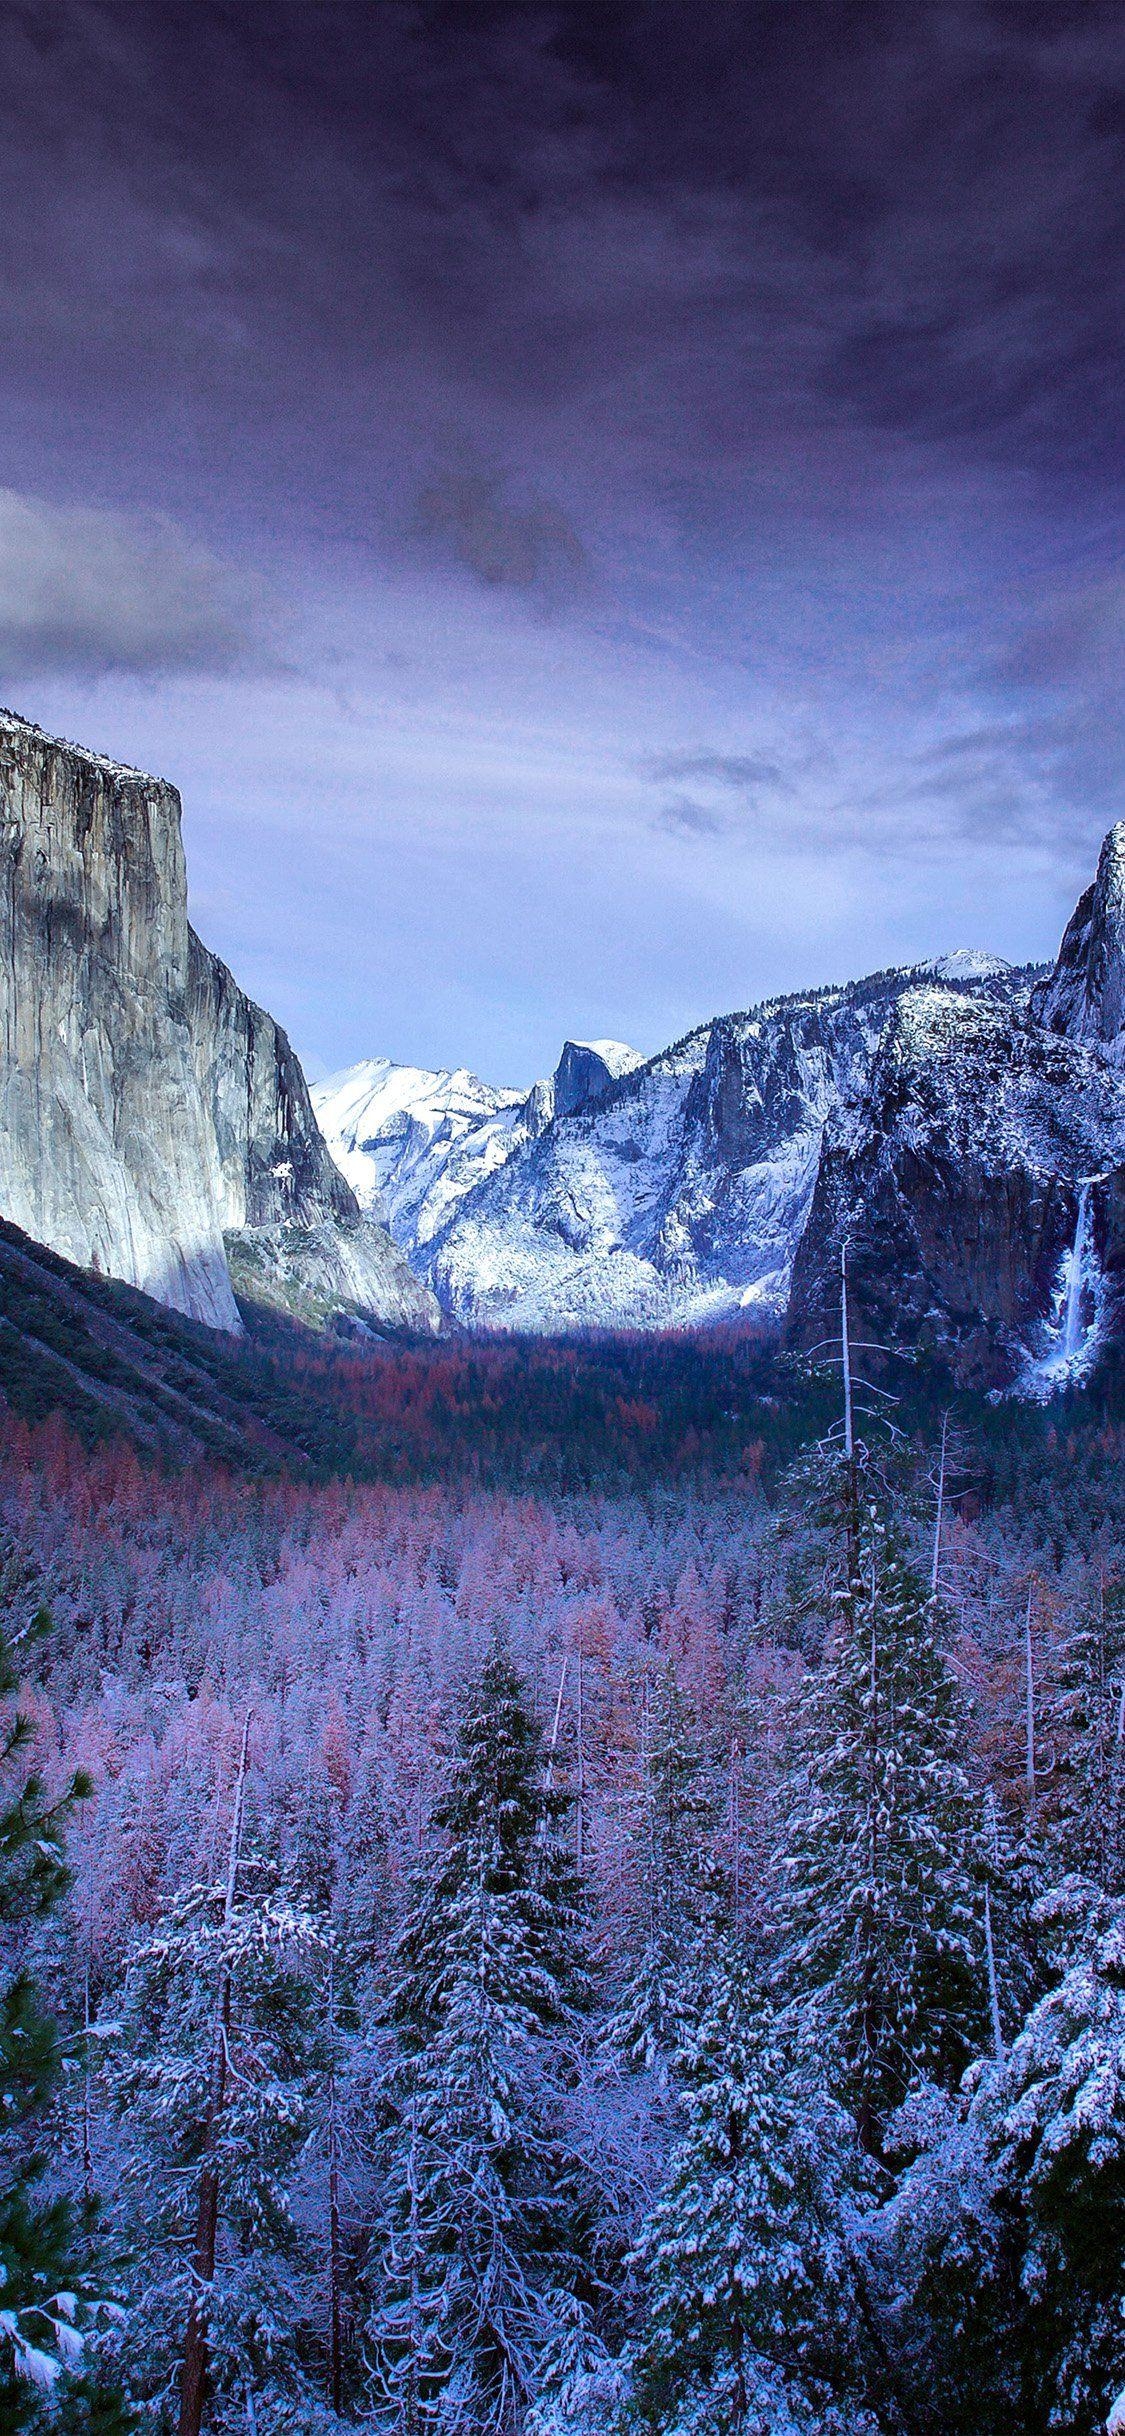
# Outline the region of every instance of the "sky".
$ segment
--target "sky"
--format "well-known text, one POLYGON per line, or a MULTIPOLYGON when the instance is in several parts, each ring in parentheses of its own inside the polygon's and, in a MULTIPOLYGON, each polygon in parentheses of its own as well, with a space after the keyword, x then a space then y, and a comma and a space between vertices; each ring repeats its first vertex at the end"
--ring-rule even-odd
POLYGON ((916 0, 620 0, 550 6, 384 0, 4 0, 0 30, 0 701, 180 786, 196 927, 289 1030, 314 1076, 376 1054, 524 1083, 553 1067, 563 1037, 613 1036, 650 1053, 703 1019, 776 992, 978 944, 1017 960, 1050 956, 1107 825, 1125 810, 1125 377, 1125 13, 1119 1, 916 0))

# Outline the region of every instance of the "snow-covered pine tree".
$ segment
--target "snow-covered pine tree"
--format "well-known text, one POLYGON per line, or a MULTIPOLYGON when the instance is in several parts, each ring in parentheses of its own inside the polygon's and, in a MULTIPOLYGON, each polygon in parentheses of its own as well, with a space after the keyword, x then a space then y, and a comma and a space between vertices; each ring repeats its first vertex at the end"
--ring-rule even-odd
POLYGON ((244 2428, 255 2411, 259 2425, 281 2428, 296 2403, 310 2428, 317 2423, 322 2377, 307 2374, 308 2331, 300 2246, 290 2207, 291 2176, 309 2130, 311 2104, 323 2065, 325 1938, 313 1917, 277 1888, 275 1866, 241 1850, 240 1799, 246 1757, 245 1735, 225 1880, 181 1889, 129 1964, 110 2074, 110 2095, 121 2127, 120 2223, 132 2250, 130 2310, 121 2359, 127 2384, 153 2428, 197 2436, 205 2411, 209 2429, 244 2428))
POLYGON ((379 2220, 372 2226, 370 2343, 375 2366, 375 2407, 410 2436, 434 2427, 472 2436, 518 2429, 542 2353, 556 2332, 558 2295, 580 2294, 594 2203, 593 2177, 567 2140, 567 2096, 588 1986, 581 1894, 558 1828, 564 1804, 547 1786, 541 1734, 506 1653, 493 1652, 466 1698, 448 1790, 433 1813, 438 1846, 416 1875, 410 1910, 395 1953, 396 1984, 388 2009, 396 2047, 384 2077, 379 2220))
POLYGON ((871 2225, 871 2257, 885 2296, 884 2326, 918 2402, 918 2426, 926 2436, 1101 2436, 1125 2384, 1125 2196, 1125 1903, 1093 1897, 1074 1880, 1044 1900, 1046 1935, 1070 1958, 1055 1987, 1033 2008, 1002 2065, 984 2064, 974 2072, 968 2111, 952 2110, 948 2133, 913 2163, 891 2204, 871 2225))
POLYGON ((687 2129, 672 2159, 667 2189, 645 2226, 637 2254, 647 2288, 647 2323, 635 2364, 636 2391, 645 2422, 670 2436, 740 2436, 751 2428, 822 2431, 867 2425, 858 2399, 870 2369, 845 2226, 848 2201, 862 2185, 864 2164, 851 2118, 826 2087, 806 2054, 798 2061, 744 1956, 732 1946, 713 1972, 708 2005, 678 2059, 687 2129))
POLYGON ((1084 1618, 1065 1642, 1061 1655, 1058 1689, 1047 1729, 1053 1757, 1053 1780, 1046 1832, 1065 1869, 1078 1871, 1111 1894, 1125 1894, 1125 1590, 1119 1582, 1107 1583, 1102 1573, 1084 1618))
POLYGON ((613 2039, 634 2070, 666 2073, 695 2016, 711 1959, 711 1943, 721 1926, 724 1892, 715 1856, 715 1801, 698 1721, 669 1662, 659 1675, 647 1717, 635 1858, 635 1894, 627 1930, 630 1950, 625 1979, 613 2022, 613 2039))
POLYGON ((390 1899, 387 1822, 374 1751, 369 1747, 345 1803, 324 1764, 305 1769, 306 1802, 297 1804, 287 1839, 286 1884, 295 1902, 313 1914, 329 1945, 329 1965, 321 1983, 323 2010, 320 2041, 324 2068, 316 2093, 305 2186, 297 2213, 320 2257, 318 2302, 326 2354, 326 2392, 338 2417, 362 2385, 362 2364, 357 2358, 357 2249, 361 2236, 372 2061, 369 2042, 373 2004, 386 1949, 390 1899))
POLYGON ((891 1520, 891 1501, 870 1456, 862 1449, 835 1469, 843 1545, 840 1586, 821 1661, 806 1680, 799 1707, 788 1796, 788 1833, 779 1866, 780 1990, 804 2013, 809 2034, 836 2063, 837 2090, 853 2106, 864 2143, 877 2154, 882 2124, 917 2078, 953 2088, 973 2053, 990 2038, 983 1890, 988 1868, 980 1814, 963 1769, 966 1728, 959 1692, 941 1651, 939 1608, 891 1520))
POLYGON ((69 1883, 64 1853, 64 1827, 74 1804, 93 1792, 88 1778, 76 1772, 59 1798, 50 1800, 38 1771, 27 1763, 33 1728, 18 1699, 21 1665, 28 1649, 49 1631, 50 1618, 44 1610, 10 1634, 0 1621, 0 2425, 13 2436, 34 2430, 116 2430, 125 2424, 108 2384, 99 2392, 83 2361, 83 2323, 89 2316, 87 2250, 66 2200, 43 2190, 50 2130, 48 2110, 60 2067, 59 2037, 26 1964, 27 1942, 36 1922, 56 1909, 69 1883))

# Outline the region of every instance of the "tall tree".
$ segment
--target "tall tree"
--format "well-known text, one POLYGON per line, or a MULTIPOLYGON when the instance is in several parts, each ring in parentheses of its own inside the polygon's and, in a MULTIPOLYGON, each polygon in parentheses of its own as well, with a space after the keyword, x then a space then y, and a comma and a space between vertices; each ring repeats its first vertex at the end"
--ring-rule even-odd
POLYGON ((1115 1581, 1108 1584, 1101 1571, 1082 1619, 1062 1649, 1058 1687, 1048 1725, 1054 1774, 1046 1833, 1065 1866, 1083 1873, 1109 1893, 1125 1894, 1125 1586, 1115 1581))
POLYGON ((307 2135, 322 2059, 324 1939, 314 1919, 277 1889, 273 1867, 241 1849, 241 1798, 247 1759, 244 1736, 225 1879, 181 1889, 129 1965, 111 2079, 122 2139, 121 2212, 136 2255, 125 2357, 130 2384, 157 2427, 197 2436, 207 2410, 211 2426, 245 2425, 245 2408, 269 2409, 280 2426, 283 2408, 307 2391, 298 2236, 291 2207, 291 2177, 307 2135))
POLYGON ((541 1735, 510 1659, 497 1649, 467 1696, 447 1792, 433 1813, 437 1848, 416 1874, 409 1914, 396 1949, 396 1984, 388 2009, 394 2044, 384 2078, 380 2222, 372 2228, 370 2329, 379 2399, 397 2409, 403 2429, 455 2428, 466 2436, 516 2429, 535 2384, 539 2359, 557 2329, 558 2295, 580 2294, 594 2199, 593 2179, 567 2136, 567 2102, 588 1983, 580 1889, 558 1828, 564 1804, 547 1784, 541 1735))
POLYGON ((636 2388, 645 2421, 683 2436, 741 2436, 754 2427, 821 2431, 836 2426, 835 2398, 848 2387, 850 2366, 862 2385, 862 2321, 845 2227, 847 2201, 862 2184, 862 2164, 851 2120, 804 2058, 798 2062, 744 1958, 732 1947, 715 1969, 706 2010, 679 2057, 686 2130, 672 2158, 667 2187, 646 2225, 637 2251, 646 2286, 646 2325, 636 2364, 636 2388))
POLYGON ((1125 2284, 1125 1903, 1094 1897, 1072 1880, 1042 1906, 1061 1976, 1033 2008, 1004 2061, 973 2073, 969 2101, 952 2111, 947 2134, 916 2160, 872 2235, 872 2256, 885 2297, 887 2330, 917 2399, 916 2424, 928 2436, 1003 2436, 1016 2427, 1030 2436, 1094 2436, 1125 2421, 1125 2359, 1120 2298, 1125 2284))
POLYGON ((93 1786, 83 1772, 75 1772, 59 1798, 50 1800, 38 1769, 28 1763, 34 1727, 19 1701, 21 1666, 28 1651, 51 1628, 49 1615, 43 1610, 10 1635, 0 1622, 0 2424, 14 2436, 33 2429, 116 2430, 124 2425, 117 2397, 85 2369, 83 2327, 92 2315, 88 2251, 68 2201, 41 2189, 48 2160, 49 2110, 61 2063, 60 2038, 23 1957, 36 1922, 57 1908, 70 1882, 63 1849, 66 1822, 75 1803, 90 1798, 93 1786))
POLYGON ((788 1797, 788 1830, 779 1870, 780 1986, 807 2013, 810 2032, 839 2057, 838 2085, 855 2109, 866 2146, 878 2152, 881 2125, 916 2078, 953 2088, 971 2055, 991 2039, 983 1887, 989 1871, 980 1807, 971 1794, 963 1763, 967 1732, 960 1695, 941 1651, 941 1609, 914 1565, 892 1516, 891 1499, 862 1447, 836 1471, 842 1543, 839 1585, 821 1663, 809 1673, 800 1703, 788 1797))
POLYGON ((667 2071, 697 2006, 708 1957, 708 1937, 721 1910, 721 1888, 714 1854, 715 1804, 699 1723, 670 1663, 662 1669, 646 1720, 634 1864, 635 1889, 627 1931, 630 1948, 626 1977, 615 2020, 615 2040, 635 2069, 667 2071))

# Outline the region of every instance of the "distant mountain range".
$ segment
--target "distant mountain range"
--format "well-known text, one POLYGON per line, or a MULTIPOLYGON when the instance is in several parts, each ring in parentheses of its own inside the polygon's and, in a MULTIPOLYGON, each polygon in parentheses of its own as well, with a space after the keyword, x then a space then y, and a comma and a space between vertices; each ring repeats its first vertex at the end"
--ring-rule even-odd
POLYGON ((748 1312, 784 1325, 793 1341, 811 1344, 837 1323, 841 1250, 847 1245, 856 1307, 894 1341, 929 1342, 952 1355, 962 1376, 1042 1395, 1084 1373, 1118 1320, 1125 1145, 1125 823, 1106 837, 1096 878, 1068 927, 1056 968, 1012 967, 982 951, 966 951, 837 987, 780 996, 744 1013, 719 1016, 648 1061, 614 1044, 567 1044, 554 1077, 529 1091, 496 1091, 473 1075, 406 1071, 381 1060, 320 1084, 312 1100, 330 1148, 366 1207, 382 1207, 395 1238, 455 1324, 543 1332, 584 1327, 664 1328, 748 1312))
POLYGON ((234 1290, 334 1326, 480 1329, 671 1328, 749 1312, 809 1346, 834 1326, 845 1251, 856 1310, 885 1338, 943 1349, 966 1379, 1043 1395, 1086 1372, 1119 1323, 1125 1267, 1125 822, 1112 830, 1050 971, 967 952, 718 1016, 649 1060, 617 1041, 566 1041, 553 1075, 525 1089, 497 1089, 466 1069, 436 1072, 374 1058, 309 1090, 286 1037, 189 930, 176 790, 0 715, 0 849, 5 859, 0 1096, 0 1213, 67 1258, 121 1278, 220 1329, 240 1326, 234 1290))

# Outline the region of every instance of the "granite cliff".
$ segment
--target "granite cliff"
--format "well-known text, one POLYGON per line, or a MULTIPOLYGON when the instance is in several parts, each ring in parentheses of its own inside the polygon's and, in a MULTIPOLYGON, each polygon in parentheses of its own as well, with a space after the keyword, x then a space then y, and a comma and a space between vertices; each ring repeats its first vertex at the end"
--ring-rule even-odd
POLYGON ((1082 1379, 1125 1317, 1125 824, 1117 824, 1103 842, 1096 876, 1066 927, 1055 965, 1022 1000, 989 989, 955 998, 928 987, 902 996, 861 1093, 834 1111, 827 1125, 808 1220, 796 1253, 788 1314, 789 1335, 798 1343, 815 1343, 837 1324, 841 1251, 846 1244, 851 1292, 865 1334, 885 1343, 929 1345, 950 1357, 960 1378, 1039 1395, 1082 1379))
POLYGON ((323 1319, 338 1307, 365 1322, 431 1327, 437 1310, 374 1214, 363 1214, 324 1146, 299 1064, 284 1034, 189 930, 179 795, 173 786, 51 737, 13 714, 0 714, 0 853, 3 881, 0 947, 0 1214, 80 1267, 121 1279, 207 1325, 237 1333, 241 1324, 232 1286, 231 1260, 242 1288, 323 1319))
MULTIPOLYGON (((651 1059, 598 1075, 596 1088, 577 1100, 551 1086, 556 1111, 534 1127, 511 1118, 487 1165, 445 1167, 440 1194, 432 1183, 420 1226, 413 1206, 386 1196, 397 1237, 457 1323, 548 1331, 585 1326, 669 1327, 745 1310, 779 1321, 786 1309, 793 1263, 813 1198, 825 1130, 834 1111, 863 1091, 881 1040, 902 994, 925 979, 953 997, 985 991, 1026 998, 1028 981, 991 958, 951 959, 939 966, 884 972, 860 982, 772 999, 744 1013, 719 1016, 651 1059)), ((317 1096, 318 1109, 334 1147, 343 1103, 334 1112, 327 1084, 317 1096)))

